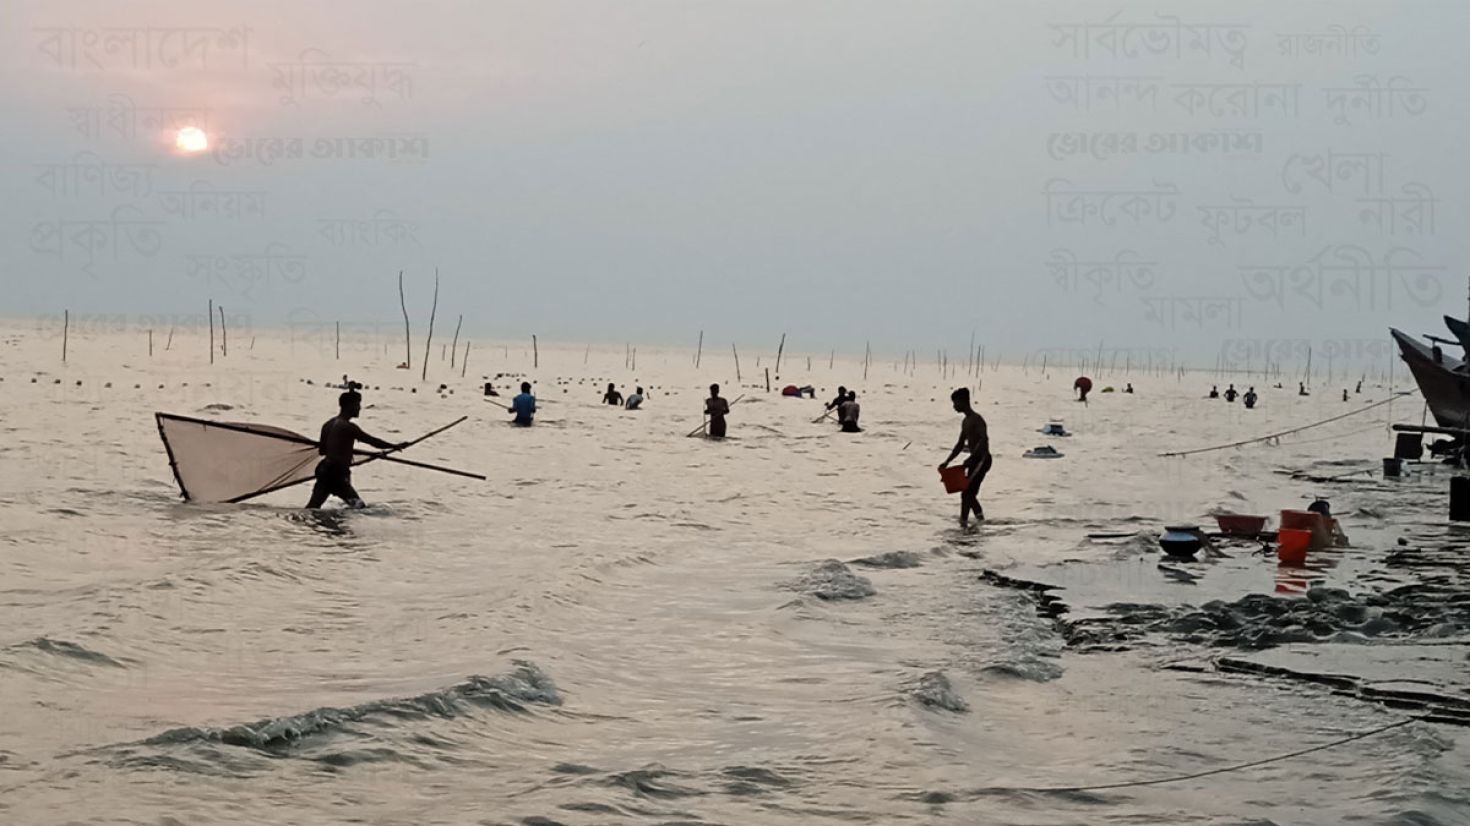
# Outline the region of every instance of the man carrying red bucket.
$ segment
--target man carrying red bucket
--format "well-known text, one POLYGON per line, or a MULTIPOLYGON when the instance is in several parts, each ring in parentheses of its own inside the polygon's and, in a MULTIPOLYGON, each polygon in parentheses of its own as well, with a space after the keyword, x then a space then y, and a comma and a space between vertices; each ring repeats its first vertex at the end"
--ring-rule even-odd
POLYGON ((961 501, 960 523, 962 528, 969 528, 969 515, 973 511, 979 522, 984 520, 983 510, 978 500, 979 489, 992 464, 992 457, 989 447, 987 424, 981 415, 973 409, 969 388, 961 388, 954 391, 951 396, 955 411, 964 415, 959 438, 950 455, 938 467, 948 492, 962 492, 961 501), (971 456, 962 465, 963 474, 959 473, 960 468, 950 469, 948 464, 968 447, 971 456))

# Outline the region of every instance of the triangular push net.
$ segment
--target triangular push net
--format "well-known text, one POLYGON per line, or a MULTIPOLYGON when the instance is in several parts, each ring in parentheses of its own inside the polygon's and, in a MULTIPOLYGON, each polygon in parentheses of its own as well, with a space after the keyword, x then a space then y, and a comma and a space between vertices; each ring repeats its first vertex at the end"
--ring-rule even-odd
POLYGON ((186 500, 205 503, 238 502, 313 479, 319 457, 316 441, 283 428, 249 423, 216 422, 164 413, 156 413, 158 429, 168 454, 174 475, 186 500))

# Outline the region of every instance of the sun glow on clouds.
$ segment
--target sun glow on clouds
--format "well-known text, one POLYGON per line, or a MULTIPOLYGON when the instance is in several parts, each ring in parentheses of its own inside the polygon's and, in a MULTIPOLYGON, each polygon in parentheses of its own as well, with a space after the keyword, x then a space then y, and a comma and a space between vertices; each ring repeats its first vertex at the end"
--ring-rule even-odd
POLYGON ((202 130, 196 127, 186 127, 178 131, 176 142, 177 149, 183 154, 194 154, 206 151, 209 147, 208 137, 202 130))

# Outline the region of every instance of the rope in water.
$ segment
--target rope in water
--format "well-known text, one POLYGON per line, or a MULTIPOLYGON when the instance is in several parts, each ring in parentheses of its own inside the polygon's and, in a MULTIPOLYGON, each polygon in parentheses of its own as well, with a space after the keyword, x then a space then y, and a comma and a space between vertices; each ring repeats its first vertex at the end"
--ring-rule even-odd
MULTIPOLYGON (((1307 425, 1254 438, 1216 446, 1180 451, 1173 451, 1156 454, 1161 457, 1178 457, 1238 447, 1274 439, 1311 429, 1369 411, 1397 400, 1397 395, 1374 403, 1353 411, 1335 416, 1307 425)), ((1410 395, 1413 391, 1401 391, 1399 395, 1410 395)))
POLYGON ((1416 722, 1419 718, 1408 718, 1367 731, 1355 734, 1324 744, 1260 760, 1184 775, 1149 780, 1071 787, 990 789, 986 791, 1014 791, 1052 793, 1085 792, 1164 784, 1207 777, 1256 767, 1329 749, 1386 732, 1416 722))

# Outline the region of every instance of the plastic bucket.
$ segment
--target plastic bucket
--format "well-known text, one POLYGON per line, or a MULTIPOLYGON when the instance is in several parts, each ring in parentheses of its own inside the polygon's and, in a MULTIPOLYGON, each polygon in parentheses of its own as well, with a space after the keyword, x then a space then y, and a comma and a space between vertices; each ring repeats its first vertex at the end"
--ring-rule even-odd
POLYGON ((952 494, 964 491, 968 485, 967 473, 965 467, 961 465, 946 467, 940 471, 940 476, 945 488, 946 492, 952 494))
POLYGON ((1300 565, 1306 563, 1307 553, 1312 541, 1312 532, 1308 529, 1281 528, 1278 532, 1278 558, 1282 564, 1300 565))
POLYGON ((1281 510, 1280 515, 1280 529, 1292 529, 1303 530, 1311 532, 1323 529, 1320 515, 1312 511, 1300 510, 1281 510))

